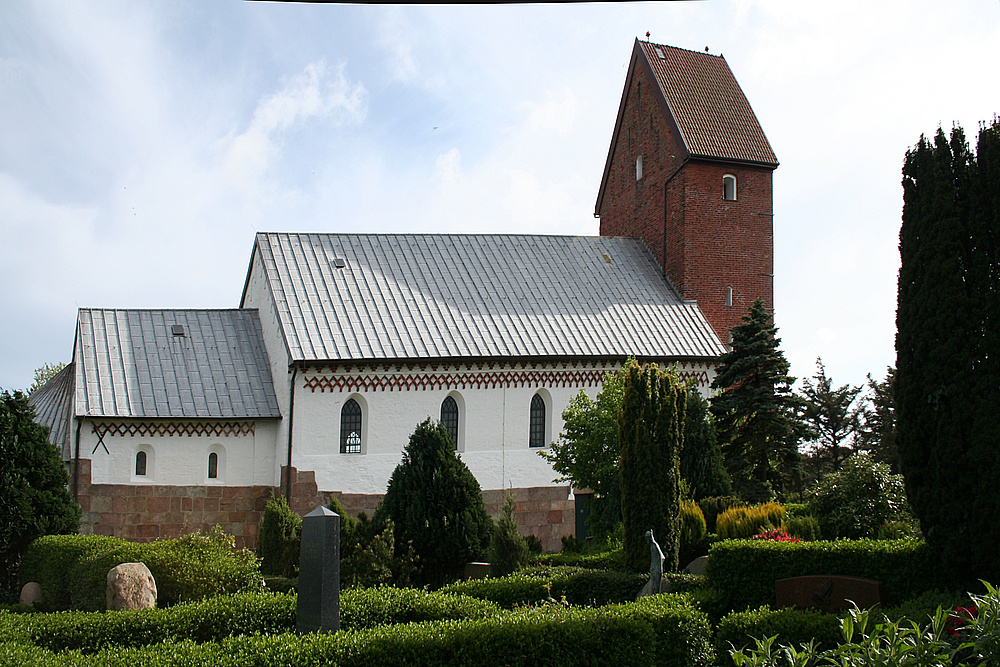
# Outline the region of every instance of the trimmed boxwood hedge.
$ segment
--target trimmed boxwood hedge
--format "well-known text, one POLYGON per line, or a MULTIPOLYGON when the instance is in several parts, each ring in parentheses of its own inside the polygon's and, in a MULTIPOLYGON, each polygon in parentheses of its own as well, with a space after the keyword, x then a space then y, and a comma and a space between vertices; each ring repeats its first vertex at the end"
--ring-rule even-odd
POLYGON ((502 578, 486 578, 454 583, 441 589, 445 592, 462 594, 494 602, 502 607, 511 608, 517 606, 535 604, 551 599, 560 601, 565 597, 566 603, 582 605, 633 602, 637 594, 648 579, 647 575, 561 566, 528 568, 502 578))
POLYGON ((719 622, 715 636, 715 649, 719 664, 724 666, 733 665, 730 650, 755 646, 755 640, 775 636, 777 644, 797 646, 815 639, 819 649, 833 648, 842 639, 839 616, 812 610, 800 610, 789 608, 773 610, 765 606, 758 609, 730 613, 719 622))
MULTIPOLYGON (((136 647, 167 641, 193 640, 197 642, 216 641, 231 636, 255 634, 277 634, 295 631, 297 596, 265 593, 253 593, 218 597, 164 609, 148 609, 110 613, 88 612, 68 612, 56 614, 12 614, 0 612, 0 633, 55 651, 74 649, 89 653, 111 646, 136 647)), ((501 612, 495 604, 465 596, 386 587, 343 591, 341 598, 341 627, 346 630, 367 628, 380 625, 451 619, 459 620, 490 617, 501 612)))
POLYGON ((775 581, 790 577, 812 575, 842 575, 874 579, 884 582, 887 607, 943 586, 933 557, 925 542, 914 540, 872 540, 866 539, 791 543, 760 540, 725 540, 712 545, 706 572, 709 586, 730 610, 740 611, 746 609, 775 604, 775 581))
POLYGON ((34 580, 41 585, 44 594, 40 609, 100 611, 105 608, 106 577, 110 569, 124 562, 143 562, 149 568, 156 582, 159 606, 169 606, 180 602, 196 600, 223 593, 258 591, 264 587, 255 556, 247 550, 234 550, 232 537, 219 530, 214 530, 207 535, 196 533, 148 543, 136 543, 115 537, 84 535, 59 535, 43 536, 30 545, 22 561, 19 573, 20 585, 34 580))
POLYGON ((684 595, 665 595, 646 598, 635 603, 597 608, 566 608, 555 605, 479 619, 441 621, 384 626, 325 635, 313 634, 300 637, 294 634, 237 636, 200 644, 187 640, 134 648, 111 647, 89 655, 70 650, 57 654, 30 644, 0 642, 0 663, 40 667, 71 665, 83 667, 130 667, 137 664, 153 667, 172 665, 268 666, 337 665, 343 667, 469 665, 544 665, 560 666, 619 664, 634 666, 707 667, 713 659, 708 620, 684 595))

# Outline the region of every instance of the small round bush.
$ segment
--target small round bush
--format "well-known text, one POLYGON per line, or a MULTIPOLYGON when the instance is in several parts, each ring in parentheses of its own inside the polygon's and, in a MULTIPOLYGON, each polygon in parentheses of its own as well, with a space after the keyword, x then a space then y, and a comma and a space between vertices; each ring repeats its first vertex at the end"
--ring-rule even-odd
POLYGON ((286 498, 279 497, 270 500, 265 507, 260 526, 258 551, 261 558, 261 573, 286 577, 293 577, 297 574, 302 518, 291 509, 286 498))
POLYGON ((877 537, 879 529, 888 521, 908 521, 910 517, 902 475, 892 475, 887 464, 876 461, 867 453, 856 453, 845 461, 841 469, 826 476, 813 489, 808 503, 811 514, 818 519, 824 539, 847 538, 854 539, 877 537))

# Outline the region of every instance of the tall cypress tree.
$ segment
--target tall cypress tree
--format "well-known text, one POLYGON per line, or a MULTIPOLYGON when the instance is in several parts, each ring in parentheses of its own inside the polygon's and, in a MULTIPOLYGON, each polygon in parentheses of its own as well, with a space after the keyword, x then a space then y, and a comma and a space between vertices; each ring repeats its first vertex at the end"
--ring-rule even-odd
POLYGON ((628 565, 639 572, 649 567, 649 551, 644 539, 644 533, 651 528, 665 556, 665 569, 676 570, 678 565, 680 527, 679 523, 680 497, 679 453, 683 442, 683 421, 686 409, 686 388, 675 372, 662 370, 652 363, 641 367, 635 360, 630 360, 624 368, 622 407, 620 418, 621 494, 625 558, 628 565))
POLYGON ((896 401, 898 450, 907 493, 928 542, 942 555, 946 568, 966 583, 983 577, 994 581, 1000 573, 1000 557, 996 550, 1000 532, 996 524, 1000 503, 994 489, 1000 470, 995 448, 1000 434, 994 413, 1000 400, 1000 345, 998 341, 1000 286, 997 239, 1000 228, 1000 126, 996 121, 979 132, 978 157, 970 152, 963 130, 956 126, 948 138, 940 128, 932 141, 924 137, 906 155, 903 171, 904 206, 900 240, 901 265, 898 288, 896 401))
POLYGON ((722 356, 712 388, 722 391, 712 399, 711 404, 722 449, 735 492, 749 502, 769 501, 775 493, 780 494, 790 487, 799 465, 798 442, 810 432, 795 413, 802 400, 789 391, 794 379, 788 375, 789 365, 780 349, 780 339, 762 300, 758 297, 743 317, 743 324, 732 328, 732 349, 722 356))

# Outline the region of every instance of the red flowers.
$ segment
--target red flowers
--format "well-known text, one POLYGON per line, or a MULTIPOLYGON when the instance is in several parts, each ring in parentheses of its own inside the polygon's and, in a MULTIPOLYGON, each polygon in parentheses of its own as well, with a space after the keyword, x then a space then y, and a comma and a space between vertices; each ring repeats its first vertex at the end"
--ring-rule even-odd
POLYGON ((800 542, 801 540, 796 537, 789 536, 786 530, 780 529, 770 529, 754 535, 752 539, 765 540, 783 542, 800 542))
POLYGON ((966 627, 969 623, 976 615, 978 610, 976 605, 966 607, 959 606, 953 609, 949 614, 945 629, 949 636, 954 639, 959 639, 965 637, 968 631, 966 627))

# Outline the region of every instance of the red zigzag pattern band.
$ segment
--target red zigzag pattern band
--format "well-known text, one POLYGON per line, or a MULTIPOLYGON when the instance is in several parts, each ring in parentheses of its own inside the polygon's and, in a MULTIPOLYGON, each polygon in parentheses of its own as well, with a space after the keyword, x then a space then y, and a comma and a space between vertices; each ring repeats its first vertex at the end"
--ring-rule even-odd
MULTIPOLYGON (((304 378, 304 385, 314 391, 390 391, 464 389, 535 386, 544 387, 590 387, 600 385, 607 370, 583 370, 579 371, 511 371, 463 373, 396 374, 386 375, 320 375, 304 378)), ((694 379, 700 386, 708 386, 708 375, 707 371, 683 371, 678 373, 682 380, 694 379)))
POLYGON ((106 435, 119 436, 140 436, 144 437, 153 436, 204 436, 227 437, 245 435, 253 435, 255 431, 255 426, 253 421, 239 422, 165 422, 98 422, 93 425, 93 432, 102 438, 106 435))

